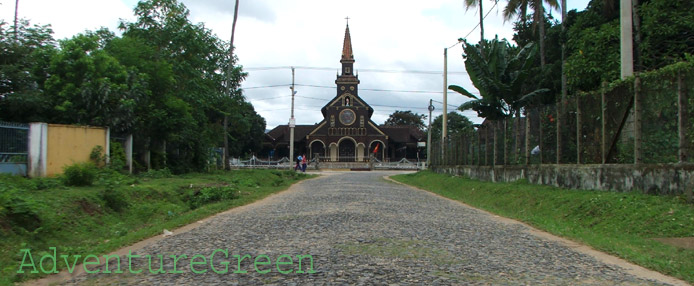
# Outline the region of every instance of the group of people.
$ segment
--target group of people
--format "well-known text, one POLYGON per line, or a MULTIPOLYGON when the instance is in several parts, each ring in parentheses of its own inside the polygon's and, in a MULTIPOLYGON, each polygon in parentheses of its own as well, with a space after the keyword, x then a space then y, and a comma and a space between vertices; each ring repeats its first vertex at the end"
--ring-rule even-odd
POLYGON ((307 165, 307 158, 305 154, 301 155, 296 158, 296 164, 294 170, 295 171, 300 170, 305 173, 307 165))

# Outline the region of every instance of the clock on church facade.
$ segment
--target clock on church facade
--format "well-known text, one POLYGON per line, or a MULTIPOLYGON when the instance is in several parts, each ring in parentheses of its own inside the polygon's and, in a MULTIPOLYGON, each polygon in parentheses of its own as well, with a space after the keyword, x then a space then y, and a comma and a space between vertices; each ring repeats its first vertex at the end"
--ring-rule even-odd
MULTIPOLYGON (((342 55, 340 61, 342 68, 335 81, 337 94, 320 109, 324 119, 314 125, 297 125, 295 129, 295 154, 306 154, 312 159, 319 155, 321 161, 344 162, 366 162, 372 154, 377 159, 383 161, 405 158, 415 159, 417 155, 417 141, 424 137, 422 132, 413 126, 379 126, 371 119, 374 112, 373 108, 359 95, 359 88, 360 80, 354 69, 354 59, 349 26, 347 25, 344 38, 342 55)), ((284 154, 283 146, 288 146, 289 128, 285 125, 281 125, 268 132, 264 141, 264 152, 274 151, 278 158, 284 154)))

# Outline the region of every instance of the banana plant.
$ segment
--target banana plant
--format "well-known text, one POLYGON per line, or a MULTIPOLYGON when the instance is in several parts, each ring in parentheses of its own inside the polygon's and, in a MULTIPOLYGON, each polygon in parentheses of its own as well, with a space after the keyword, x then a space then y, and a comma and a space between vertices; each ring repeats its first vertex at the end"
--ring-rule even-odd
POLYGON ((531 43, 520 49, 512 46, 505 40, 500 40, 496 37, 483 46, 470 44, 465 40, 463 47, 466 70, 473 84, 480 93, 479 97, 459 85, 449 85, 449 89, 472 99, 462 104, 458 109, 462 111, 467 110, 475 110, 479 117, 495 120, 511 116, 525 106, 534 98, 548 92, 547 88, 535 88, 527 93, 528 88, 524 84, 537 54, 536 46, 531 43))

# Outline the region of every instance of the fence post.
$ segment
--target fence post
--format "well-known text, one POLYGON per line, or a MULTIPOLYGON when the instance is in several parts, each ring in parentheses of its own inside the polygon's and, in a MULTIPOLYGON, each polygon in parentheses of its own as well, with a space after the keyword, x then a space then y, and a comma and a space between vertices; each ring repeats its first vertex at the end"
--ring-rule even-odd
POLYGON ((478 141, 477 148, 477 165, 481 166, 482 165, 480 155, 481 157, 481 129, 482 125, 481 124, 478 128, 477 137, 478 141))
POLYGON ((494 166, 496 165, 497 157, 497 133, 496 126, 498 125, 498 121, 493 121, 492 125, 493 143, 493 151, 492 166, 494 166))
POLYGON ((539 134, 538 145, 540 149, 539 156, 539 164, 542 165, 543 161, 543 154, 544 150, 543 141, 543 125, 542 123, 544 116, 542 116, 542 111, 538 110, 538 118, 539 134))
POLYGON ((133 162, 132 158, 133 146, 133 135, 129 134, 126 138, 124 146, 126 159, 126 163, 128 166, 129 173, 132 174, 133 170, 133 162))
POLYGON ((581 116, 580 101, 579 99, 580 95, 577 95, 576 98, 576 130, 576 144, 577 160, 576 164, 581 164, 581 116))
POLYGON ((525 165, 529 165, 530 155, 530 113, 526 107, 525 114, 526 114, 525 127, 525 165))
POLYGON ((688 154, 687 153, 688 149, 686 137, 687 129, 687 121, 688 117, 687 110, 687 97, 684 79, 681 70, 678 73, 678 134, 679 140, 678 161, 682 163, 686 162, 688 158, 688 154))
POLYGON ((506 118, 504 118, 503 123, 503 144, 504 149, 503 158, 503 166, 508 165, 508 142, 507 138, 508 124, 507 126, 508 119, 506 118))
POLYGON ((561 120, 563 113, 563 97, 558 100, 559 102, 556 107, 556 160, 556 164, 560 164, 561 162, 562 145, 561 126, 561 120))
POLYGON ((601 144, 602 164, 607 164, 606 136, 606 121, 607 111, 606 94, 607 82, 603 82, 601 92, 601 129, 601 144))
POLYGON ((27 163, 28 167, 27 174, 30 177, 41 177, 46 176, 47 168, 47 130, 48 128, 47 123, 30 123, 28 138, 27 163))
POLYGON ((638 164, 642 163, 641 152, 642 135, 641 132, 642 131, 641 124, 641 115, 640 117, 641 109, 640 90, 641 86, 641 82, 639 74, 635 72, 634 87, 634 164, 638 164))

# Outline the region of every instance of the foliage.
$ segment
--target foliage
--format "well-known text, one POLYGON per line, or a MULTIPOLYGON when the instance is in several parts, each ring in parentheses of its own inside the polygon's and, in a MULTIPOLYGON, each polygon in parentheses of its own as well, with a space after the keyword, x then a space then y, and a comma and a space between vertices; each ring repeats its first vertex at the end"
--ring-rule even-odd
POLYGON ((125 171, 126 163, 126 156, 125 151, 121 143, 116 141, 111 141, 109 145, 110 150, 109 153, 109 168, 116 171, 121 171, 121 172, 125 171))
POLYGON ((97 175, 97 166, 92 162, 83 162, 81 163, 75 163, 71 165, 64 167, 63 171, 64 181, 66 185, 71 186, 87 186, 92 185, 97 175))
POLYGON ((388 126, 416 126, 420 130, 424 130, 425 128, 424 120, 428 117, 423 114, 413 113, 411 110, 403 111, 396 110, 394 113, 390 114, 388 118, 383 125, 388 126))
POLYGON ((547 89, 537 89, 524 93, 524 84, 536 53, 535 45, 529 44, 521 49, 514 48, 505 40, 499 40, 495 38, 483 46, 470 44, 465 41, 463 46, 464 52, 465 66, 471 81, 480 93, 481 99, 462 87, 454 85, 449 86, 450 89, 473 99, 462 104, 458 109, 462 111, 471 109, 477 112, 478 116, 494 120, 510 116, 526 105, 534 98, 547 92, 547 89))
MULTIPOLYGON (((41 122, 107 126, 114 132, 134 135, 133 156, 136 160, 142 160, 148 152, 152 154, 152 166, 157 169, 167 168, 176 173, 204 170, 210 148, 221 146, 225 135, 231 143, 230 156, 238 156, 259 151, 265 128, 265 121, 244 98, 240 85, 246 76, 236 57, 230 58, 229 43, 222 40, 201 24, 190 23, 188 9, 177 0, 148 0, 139 2, 134 10, 136 18, 133 22, 121 22, 122 37, 107 30, 88 31, 60 41, 57 48, 49 26, 30 26, 28 21, 21 21, 17 40, 7 23, 0 22, 0 120, 19 122, 41 122), (232 123, 224 135, 223 119, 226 115, 232 123)), ((119 170, 121 162, 114 157, 111 166, 119 170)), ((134 165, 147 165, 141 161, 134 165)))
MULTIPOLYGON (((456 112, 449 112, 447 116, 447 133, 449 138, 457 137, 467 135, 473 134, 474 130, 473 123, 466 117, 456 112)), ((438 115, 432 122, 431 130, 432 134, 432 140, 439 140, 441 137, 442 119, 443 115, 438 115)))
POLYGON ((52 31, 49 25, 43 26, 35 25, 31 26, 27 20, 22 20, 18 23, 16 39, 13 31, 13 27, 0 20, 0 120, 15 122, 32 122, 45 121, 46 117, 45 112, 47 105, 42 95, 42 85, 47 76, 47 67, 51 57, 55 53, 56 45, 55 41, 52 37, 52 31))
MULTIPOLYGON (((101 255, 161 233, 163 229, 174 229, 220 212, 258 200, 285 189, 294 182, 310 177, 306 175, 274 170, 238 170, 230 172, 193 173, 156 179, 124 175, 112 172, 111 176, 88 187, 66 187, 58 185, 41 189, 36 188, 40 180, 14 176, 0 175, 0 266, 0 285, 36 278, 44 274, 16 274, 17 268, 23 258, 19 249, 30 248, 38 252, 46 250, 53 245, 60 254, 73 255, 87 253, 101 255), (222 189, 235 185, 234 199, 217 201, 211 200, 192 209, 188 200, 188 190, 206 190, 212 198, 220 185, 222 189), (252 187, 237 185, 231 181, 248 182, 252 187)), ((58 271, 66 271, 64 264, 59 263, 58 271)), ((219 197, 230 198, 229 194, 219 193, 219 197)), ((44 261, 44 268, 49 270, 51 266, 44 261)))
POLYGON ((219 201, 226 200, 231 200, 239 198, 239 194, 235 187, 228 186, 215 186, 211 187, 205 187, 199 190, 189 191, 188 198, 188 202, 192 210, 206 204, 219 201))

